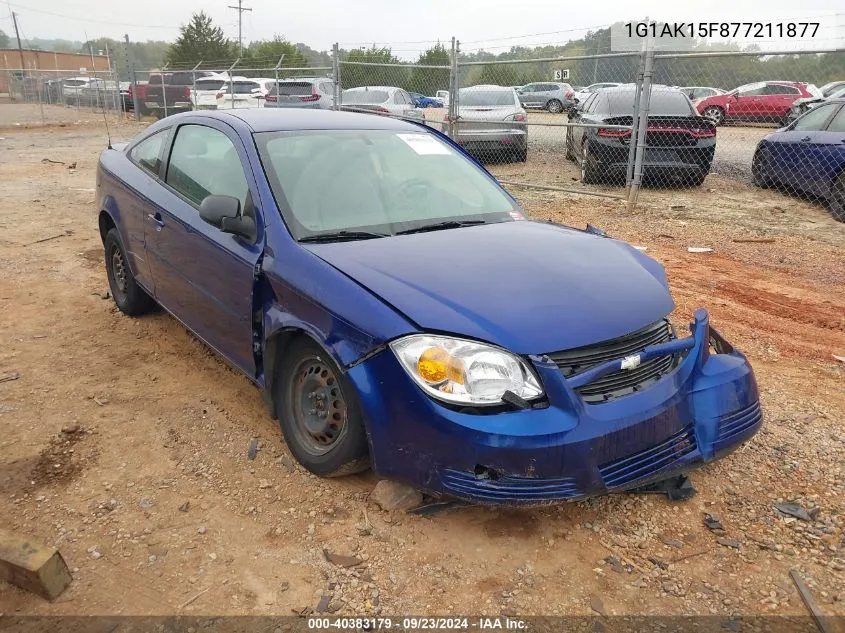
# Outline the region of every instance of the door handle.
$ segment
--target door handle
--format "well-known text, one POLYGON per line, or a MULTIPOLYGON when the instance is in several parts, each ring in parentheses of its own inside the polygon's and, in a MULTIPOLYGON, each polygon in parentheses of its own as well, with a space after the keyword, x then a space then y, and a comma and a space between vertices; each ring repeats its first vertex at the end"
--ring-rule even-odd
POLYGON ((807 142, 811 140, 811 138, 810 136, 806 136, 802 138, 799 140, 802 142, 807 142))
POLYGON ((161 217, 162 216, 158 213, 154 214, 148 214, 147 217, 156 227, 156 230, 159 231, 163 228, 165 224, 161 217))

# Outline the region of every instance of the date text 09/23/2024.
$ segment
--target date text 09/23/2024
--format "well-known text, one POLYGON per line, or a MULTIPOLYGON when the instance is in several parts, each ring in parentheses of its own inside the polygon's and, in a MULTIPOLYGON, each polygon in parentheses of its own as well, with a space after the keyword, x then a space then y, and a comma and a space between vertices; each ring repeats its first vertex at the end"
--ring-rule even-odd
POLYGON ((526 621, 519 618, 504 616, 488 617, 403 617, 399 618, 387 617, 309 617, 307 621, 308 630, 389 630, 393 629, 406 631, 419 630, 437 631, 456 630, 506 630, 519 631, 526 630, 528 626, 526 621))

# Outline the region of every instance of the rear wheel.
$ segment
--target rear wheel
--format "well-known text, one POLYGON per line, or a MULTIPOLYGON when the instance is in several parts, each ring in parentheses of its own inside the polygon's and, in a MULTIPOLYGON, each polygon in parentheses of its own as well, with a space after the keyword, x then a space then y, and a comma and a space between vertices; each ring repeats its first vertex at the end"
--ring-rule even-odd
POLYGON ((842 171, 835 180, 832 185, 828 202, 830 211, 834 218, 841 222, 845 222, 845 171, 842 171))
POLYGON ((720 107, 716 106, 708 106, 703 112, 703 116, 707 118, 717 126, 721 124, 724 120, 725 116, 724 110, 720 107))
POLYGON ((151 311, 155 305, 154 300, 138 285, 130 268, 127 257, 120 240, 119 234, 116 228, 112 228, 107 234, 104 244, 105 250, 105 262, 110 290, 115 303, 122 312, 131 316, 137 316, 151 311))
POLYGON ((520 148, 515 151, 513 155, 515 162, 527 162, 527 147, 523 147, 525 148, 520 148))
POLYGON ((754 155, 752 162, 752 168, 751 166, 753 184, 761 188, 767 188, 771 186, 770 180, 765 173, 764 157, 761 151, 758 150, 754 155))
POLYGON ((692 175, 686 177, 684 182, 686 186, 691 188, 700 187, 704 182, 707 176, 707 172, 702 170, 692 175))
POLYGON ((303 337, 293 342, 285 355, 276 384, 276 410, 283 435, 293 456, 307 469, 318 476, 329 477, 350 474, 364 470, 369 467, 368 448, 364 424, 354 387, 324 350, 307 338, 303 337))
POLYGON ((599 175, 598 170, 595 164, 595 159, 591 156, 589 148, 589 141, 585 140, 582 146, 581 167, 581 181, 585 184, 596 184, 599 180, 599 175))
POLYGON ((552 99, 547 103, 546 108, 550 113, 557 114, 563 111, 563 106, 562 102, 556 99, 552 99))
POLYGON ((576 158, 572 146, 572 141, 569 134, 567 133, 565 141, 565 158, 571 161, 575 161, 576 158))

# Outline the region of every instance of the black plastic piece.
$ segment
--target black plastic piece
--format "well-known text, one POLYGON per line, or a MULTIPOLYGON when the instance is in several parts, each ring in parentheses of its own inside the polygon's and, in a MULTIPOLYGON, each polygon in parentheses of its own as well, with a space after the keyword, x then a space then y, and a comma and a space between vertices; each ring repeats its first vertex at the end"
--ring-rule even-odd
POLYGON ((679 475, 645 485, 628 491, 629 493, 640 494, 666 494, 670 501, 679 501, 686 500, 694 496, 697 492, 689 478, 684 474, 679 475))
POLYGON ((608 234, 603 230, 588 223, 586 226, 585 231, 586 232, 603 237, 608 237, 608 234))
POLYGON ((520 396, 507 389, 501 397, 502 401, 521 409, 527 409, 532 408, 531 403, 520 396))

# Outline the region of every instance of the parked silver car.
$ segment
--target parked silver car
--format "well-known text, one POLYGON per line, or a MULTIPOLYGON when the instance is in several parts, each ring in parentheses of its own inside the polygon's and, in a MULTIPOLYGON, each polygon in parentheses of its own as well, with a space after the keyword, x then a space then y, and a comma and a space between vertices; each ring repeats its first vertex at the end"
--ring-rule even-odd
MULTIPOLYGON (((528 139, 527 114, 513 88, 494 85, 480 85, 458 90, 458 129, 456 141, 470 153, 480 158, 487 156, 500 157, 506 156, 515 160, 523 162, 527 159, 528 139)), ((447 131, 448 125, 443 123, 443 132, 447 131)))
POLYGON ((554 113, 560 113, 572 106, 574 91, 571 85, 567 83, 551 82, 539 82, 528 84, 517 89, 519 100, 523 107, 527 109, 542 109, 554 113))
POLYGON ((596 92, 605 88, 616 87, 622 85, 622 84, 615 82, 601 82, 592 84, 575 92, 572 98, 574 105, 577 106, 584 103, 589 96, 596 92))
POLYGON ((726 93, 725 91, 714 87, 694 86, 678 87, 679 91, 680 90, 692 101, 718 95, 726 93))
POLYGON ((384 86, 365 86, 344 90, 341 96, 341 108, 356 111, 369 111, 412 119, 424 122, 425 118, 421 111, 415 106, 414 101, 410 94, 402 88, 384 86))
POLYGON ((299 77, 280 80, 277 87, 272 87, 265 97, 265 107, 288 108, 332 109, 334 104, 333 85, 331 78, 327 77, 299 77))

